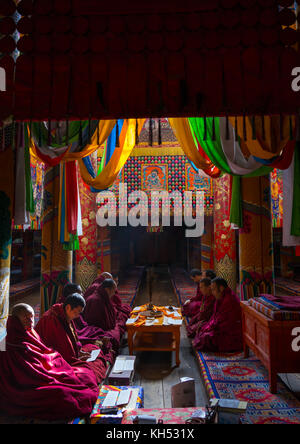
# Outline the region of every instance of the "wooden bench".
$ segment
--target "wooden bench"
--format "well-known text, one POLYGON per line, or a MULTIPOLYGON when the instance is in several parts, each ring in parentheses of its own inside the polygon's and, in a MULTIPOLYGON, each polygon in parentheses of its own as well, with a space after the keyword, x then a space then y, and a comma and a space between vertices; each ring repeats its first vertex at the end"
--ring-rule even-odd
POLYGON ((249 349, 251 349, 264 365, 268 369, 270 390, 271 393, 277 393, 277 373, 300 373, 300 351, 293 351, 292 344, 295 337, 292 333, 295 328, 300 328, 300 321, 274 321, 256 310, 245 302, 241 302, 242 311, 243 329, 244 351, 245 358, 249 357, 249 349))

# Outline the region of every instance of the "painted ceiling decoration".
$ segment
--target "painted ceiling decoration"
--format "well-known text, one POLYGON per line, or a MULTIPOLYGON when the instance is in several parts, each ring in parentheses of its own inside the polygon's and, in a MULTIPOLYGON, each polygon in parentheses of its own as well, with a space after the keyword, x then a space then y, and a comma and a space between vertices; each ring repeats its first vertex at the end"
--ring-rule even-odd
POLYGON ((6 72, 6 92, 0 92, 0 120, 13 116, 16 121, 108 119, 158 117, 162 116, 177 117, 251 115, 295 115, 299 108, 299 94, 291 89, 293 68, 300 66, 298 47, 299 33, 296 28, 297 17, 293 8, 294 2, 289 0, 191 0, 183 2, 176 0, 139 0, 107 2, 96 0, 23 0, 1 0, 0 9, 0 67, 6 72))

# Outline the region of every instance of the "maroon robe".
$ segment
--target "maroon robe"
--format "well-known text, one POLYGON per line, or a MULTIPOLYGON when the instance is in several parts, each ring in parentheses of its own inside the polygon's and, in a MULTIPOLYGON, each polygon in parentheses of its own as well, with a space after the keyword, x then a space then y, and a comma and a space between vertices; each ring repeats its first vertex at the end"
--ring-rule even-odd
POLYGON ((116 290, 115 295, 111 298, 111 302, 114 306, 117 312, 118 318, 121 321, 126 322, 130 316, 132 309, 130 305, 123 303, 119 295, 118 290, 116 290))
POLYGON ((226 288, 221 299, 215 301, 214 311, 211 319, 203 324, 200 330, 196 335, 193 344, 196 349, 205 351, 224 352, 229 352, 240 351, 243 345, 242 334, 242 320, 240 302, 237 296, 232 292, 230 288, 226 288))
POLYGON ((73 321, 76 328, 76 332, 79 340, 84 346, 89 343, 89 344, 96 340, 100 340, 105 337, 109 339, 109 344, 107 345, 107 349, 111 348, 113 351, 117 351, 119 346, 119 342, 115 336, 109 332, 107 332, 100 328, 95 326, 88 325, 84 319, 82 315, 81 315, 73 321))
MULTIPOLYGON (((118 292, 118 290, 116 290, 116 292, 114 296, 110 300, 112 304, 113 304, 116 311, 118 320, 122 323, 122 322, 125 324, 129 317, 132 310, 131 306, 125 303, 123 303, 118 292)), ((98 291, 99 291, 102 284, 105 279, 108 279, 105 277, 101 276, 96 279, 86 291, 84 294, 85 301, 87 299, 98 291)))
POLYGON ((89 352, 98 348, 96 345, 88 344, 82 347, 78 339, 73 321, 68 323, 64 312, 63 304, 56 304, 42 315, 36 327, 36 329, 45 344, 50 347, 59 352, 68 363, 73 365, 86 367, 93 370, 96 376, 98 383, 101 383, 106 376, 107 362, 113 362, 113 356, 110 350, 105 349, 100 351, 100 353, 96 360, 92 362, 86 362, 79 359, 80 350, 81 351, 89 352))
POLYGON ((94 293, 99 287, 102 283, 103 281, 102 279, 101 283, 97 280, 101 278, 99 278, 91 284, 87 289, 83 295, 84 299, 87 300, 89 296, 93 295, 94 293))
POLYGON ((199 312, 193 316, 188 326, 187 327, 187 333, 189 337, 194 337, 197 332, 198 329, 203 322, 205 322, 209 321, 214 311, 215 299, 211 292, 208 296, 203 296, 200 308, 199 307, 199 312))
POLYGON ((26 331, 17 317, 9 317, 7 324, 6 351, 0 353, 0 410, 9 415, 28 417, 46 420, 58 420, 69 419, 90 414, 98 396, 99 390, 94 373, 87 368, 70 366, 59 353, 45 346, 41 339, 34 329, 26 331))
POLYGON ((84 299, 87 300, 89 296, 93 295, 99 288, 102 284, 105 279, 109 279, 103 276, 100 276, 94 280, 92 284, 88 287, 83 295, 84 299))
POLYGON ((190 299, 190 302, 182 306, 182 312, 183 316, 189 317, 193 317, 194 316, 198 313, 200 309, 202 304, 202 300, 203 296, 200 290, 200 286, 198 282, 197 287, 197 289, 196 296, 190 299))
MULTIPOLYGON (((110 339, 110 344, 108 344, 107 348, 111 348, 116 351, 119 345, 117 341, 110 335, 102 329, 98 327, 89 325, 87 323, 84 319, 82 314, 73 321, 75 326, 78 339, 82 345, 90 344, 97 340, 100 340, 105 337, 110 339)), ((59 300, 59 303, 64 303, 65 298, 61 297, 59 300)))
POLYGON ((114 305, 111 301, 105 289, 100 285, 94 292, 93 294, 89 296, 86 302, 86 306, 83 315, 85 321, 89 324, 103 329, 108 337, 112 337, 120 344, 121 337, 125 330, 125 324, 124 320, 120 319, 114 305))

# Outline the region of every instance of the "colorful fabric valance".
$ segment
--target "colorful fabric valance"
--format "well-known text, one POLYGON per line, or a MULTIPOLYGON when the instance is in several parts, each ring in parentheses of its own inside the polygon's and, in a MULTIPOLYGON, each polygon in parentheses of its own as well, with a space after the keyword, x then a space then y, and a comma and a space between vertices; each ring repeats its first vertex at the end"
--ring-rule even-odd
POLYGON ((119 138, 119 147, 116 147, 109 161, 103 168, 99 175, 96 176, 89 171, 86 164, 83 160, 79 160, 79 165, 82 178, 85 183, 97 190, 105 190, 113 184, 117 177, 121 169, 122 169, 135 145, 136 137, 136 130, 139 135, 143 127, 145 119, 138 119, 137 123, 138 127, 136 129, 136 119, 129 119, 124 121, 119 138))
POLYGON ((51 145, 48 145, 49 133, 46 129, 44 122, 40 123, 32 124, 32 135, 30 138, 30 148, 32 154, 49 165, 53 166, 57 165, 62 161, 66 162, 81 159, 92 154, 105 142, 116 124, 116 120, 102 120, 90 125, 88 121, 80 122, 72 122, 69 129, 68 144, 66 134, 63 135, 60 145, 53 138, 51 145))
POLYGON ((239 137, 245 142, 250 153, 258 158, 269 160, 280 155, 290 139, 294 139, 295 131, 295 118, 287 116, 272 116, 246 117, 229 118, 230 123, 236 130, 239 137))
POLYGON ((193 137, 190 127, 188 119, 184 118, 169 118, 170 125, 174 131, 177 138, 181 146, 189 160, 199 169, 201 169, 208 175, 213 178, 217 178, 222 174, 218 167, 214 165, 210 159, 202 149, 201 147, 193 137))
POLYGON ((79 193, 78 180, 75 162, 60 163, 60 188, 58 214, 58 240, 63 244, 63 248, 69 250, 79 250, 79 243, 78 236, 82 235, 81 214, 79 193))
MULTIPOLYGON (((223 144, 226 148, 224 149, 228 151, 228 146, 230 143, 237 153, 238 152, 240 159, 242 155, 239 145, 235 139, 235 134, 233 128, 229 123, 227 127, 228 131, 228 141, 224 135, 226 123, 226 118, 188 118, 194 136, 200 144, 214 165, 218 167, 222 172, 234 175, 239 175, 232 171, 223 150, 223 144)), ((260 163, 256 163, 248 168, 250 169, 244 168, 243 176, 251 177, 268 174, 271 170, 269 167, 262 167, 260 163)))

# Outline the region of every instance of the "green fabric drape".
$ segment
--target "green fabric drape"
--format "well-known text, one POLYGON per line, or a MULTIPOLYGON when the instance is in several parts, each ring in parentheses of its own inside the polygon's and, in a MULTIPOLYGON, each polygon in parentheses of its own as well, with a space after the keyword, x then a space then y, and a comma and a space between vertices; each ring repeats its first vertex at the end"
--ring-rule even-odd
MULTIPOLYGON (((235 175, 231 170, 228 164, 225 156, 223 152, 220 136, 219 118, 189 118, 190 125, 193 133, 196 138, 207 155, 214 164, 216 166, 223 172, 235 176, 235 175)), ((266 175, 270 173, 274 168, 263 166, 255 171, 242 177, 254 177, 266 175)))
POLYGON ((232 179, 231 205, 230 212, 230 222, 240 228, 244 227, 243 226, 243 220, 242 203, 241 182, 241 178, 235 175, 232 179))
MULTIPOLYGON (((219 118, 189 118, 191 129, 194 136, 198 141, 205 152, 212 162, 216 166, 224 173, 230 174, 233 178, 230 214, 230 222, 241 228, 243 227, 241 185, 240 176, 233 173, 225 157, 222 147, 220 132, 219 118)), ((269 174, 274 169, 263 165, 262 167, 251 173, 242 177, 255 177, 269 174)))
POLYGON ((70 240, 67 242, 65 242, 61 245, 63 245, 63 249, 69 251, 73 251, 80 250, 79 239, 78 235, 69 234, 70 240))
POLYGON ((294 156, 294 176, 293 199, 292 221, 291 225, 291 235, 300 236, 300 142, 297 141, 294 156))
MULTIPOLYGON (((80 132, 82 136, 85 131, 87 130, 89 123, 88 121, 70 121, 68 124, 68 136, 66 134, 61 137, 59 144, 55 138, 51 136, 51 147, 56 148, 61 148, 71 144, 79 142, 80 132)), ((41 140, 41 146, 48 146, 49 131, 45 124, 33 122, 32 124, 32 132, 36 140, 41 140)), ((93 132, 97 126, 98 121, 93 121, 90 123, 91 127, 91 132, 93 132)))

